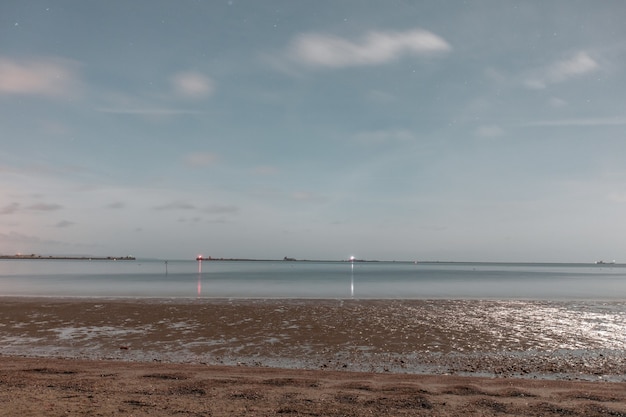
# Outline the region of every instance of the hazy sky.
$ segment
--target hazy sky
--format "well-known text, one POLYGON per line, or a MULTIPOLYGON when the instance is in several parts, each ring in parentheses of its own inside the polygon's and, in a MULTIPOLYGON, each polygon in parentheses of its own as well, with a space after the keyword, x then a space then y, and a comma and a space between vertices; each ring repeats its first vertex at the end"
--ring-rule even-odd
POLYGON ((3 0, 0 4, 0 253, 81 254, 193 259, 197 254, 218 257, 344 259, 351 255, 366 259, 509 261, 565 261, 626 260, 626 1, 611 1, 362 1, 295 1, 291 0, 171 1, 3 0))

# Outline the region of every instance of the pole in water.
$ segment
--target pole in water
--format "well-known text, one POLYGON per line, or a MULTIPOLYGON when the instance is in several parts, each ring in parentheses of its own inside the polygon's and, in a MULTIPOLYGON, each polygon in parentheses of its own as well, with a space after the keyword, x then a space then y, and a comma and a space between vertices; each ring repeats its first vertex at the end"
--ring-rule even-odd
POLYGON ((168 263, 167 259, 164 263, 165 265, 165 275, 168 275, 168 263))

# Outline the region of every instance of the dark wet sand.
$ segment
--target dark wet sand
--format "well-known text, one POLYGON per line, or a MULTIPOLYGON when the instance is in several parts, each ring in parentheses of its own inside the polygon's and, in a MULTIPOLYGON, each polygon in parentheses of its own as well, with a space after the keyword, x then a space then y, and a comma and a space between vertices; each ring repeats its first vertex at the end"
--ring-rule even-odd
POLYGON ((3 298, 0 304, 0 415, 338 415, 420 415, 429 416, 484 415, 535 415, 626 416, 626 363, 623 350, 617 349, 623 337, 570 329, 577 316, 571 309, 552 304, 486 301, 298 300, 135 300, 3 298))

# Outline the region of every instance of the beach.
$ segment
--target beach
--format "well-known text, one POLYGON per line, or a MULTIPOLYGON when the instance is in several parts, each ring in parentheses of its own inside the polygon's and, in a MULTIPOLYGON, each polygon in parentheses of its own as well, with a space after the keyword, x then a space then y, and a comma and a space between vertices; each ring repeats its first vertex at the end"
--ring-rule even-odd
POLYGON ((7 296, 0 305, 0 375, 2 415, 55 415, 423 415, 427 416, 468 415, 626 415, 626 358, 620 326, 624 326, 622 303, 471 300, 400 300, 179 299, 24 298, 7 296))

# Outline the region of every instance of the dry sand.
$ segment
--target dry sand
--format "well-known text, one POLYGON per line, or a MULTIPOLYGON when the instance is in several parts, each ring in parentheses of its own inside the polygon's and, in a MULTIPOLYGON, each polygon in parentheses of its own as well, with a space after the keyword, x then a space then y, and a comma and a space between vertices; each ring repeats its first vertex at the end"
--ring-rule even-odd
POLYGON ((616 349, 623 335, 595 337, 594 333, 571 329, 575 314, 552 304, 485 301, 229 300, 84 300, 4 298, 0 304, 0 416, 33 415, 233 416, 307 415, 328 416, 394 415, 441 416, 554 416, 626 416, 626 368, 623 350, 616 349), (544 324, 535 319, 514 318, 522 312, 540 314, 544 324), (556 324, 549 324, 548 314, 556 324))
POLYGON ((0 357, 0 416, 7 416, 244 416, 570 416, 626 416, 626 384, 516 379, 510 378, 488 378, 324 371, 290 370, 271 368, 221 367, 201 365, 21 358, 0 357))

